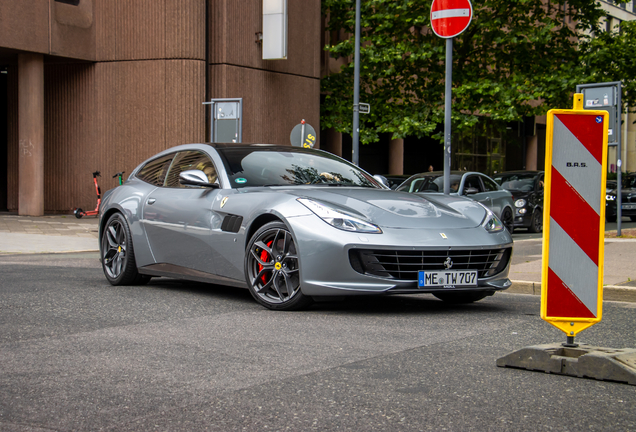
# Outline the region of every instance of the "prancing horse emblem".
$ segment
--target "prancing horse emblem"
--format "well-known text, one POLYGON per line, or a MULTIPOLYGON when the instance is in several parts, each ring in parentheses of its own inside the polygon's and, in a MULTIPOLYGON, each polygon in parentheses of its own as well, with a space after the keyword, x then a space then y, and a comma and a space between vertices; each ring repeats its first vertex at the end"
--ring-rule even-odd
POLYGON ((440 233, 440 235, 443 239, 447 239, 447 237, 445 233, 440 233))
POLYGON ((228 198, 227 196, 223 198, 221 202, 220 207, 223 208, 227 201, 229 197, 228 198))
POLYGON ((453 262, 450 257, 447 257, 445 261, 444 260, 444 265, 445 269, 449 269, 452 268, 453 264, 453 262))

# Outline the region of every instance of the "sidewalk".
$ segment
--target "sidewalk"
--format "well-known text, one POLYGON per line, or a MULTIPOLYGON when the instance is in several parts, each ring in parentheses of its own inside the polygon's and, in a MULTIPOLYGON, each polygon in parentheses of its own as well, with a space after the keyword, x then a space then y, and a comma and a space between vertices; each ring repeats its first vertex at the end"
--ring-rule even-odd
POLYGON ((78 220, 74 215, 60 215, 36 217, 20 216, 13 214, 0 214, 0 255, 12 254, 47 253, 56 253, 99 250, 98 237, 98 221, 96 217, 86 217, 78 220))
MULTIPOLYGON (((633 260, 636 256, 636 238, 606 238, 604 253, 604 279, 603 296, 605 301, 621 301, 636 302, 636 267, 633 260)), ((524 262, 511 265, 509 277, 514 283, 507 291, 513 293, 541 295, 542 255, 533 255, 524 262)), ((517 247, 522 242, 534 242, 540 246, 542 239, 514 241, 517 247)))
MULTIPOLYGON (((21 216, 8 214, 0 214, 0 255, 20 254, 55 253, 94 251, 99 251, 98 236, 98 221, 96 217, 86 217, 78 220, 72 215, 60 215, 36 217, 21 216)), ((636 254, 636 239, 607 238, 605 244, 604 283, 604 300, 636 302, 636 269, 634 265, 636 254)), ((525 262, 512 264, 509 277, 514 282, 507 292, 514 293, 540 295, 541 289, 541 280, 542 260, 540 254, 529 256, 525 262)), ((528 240, 516 240, 515 243, 520 246, 520 242, 533 242, 540 244, 542 239, 532 239, 528 240)))

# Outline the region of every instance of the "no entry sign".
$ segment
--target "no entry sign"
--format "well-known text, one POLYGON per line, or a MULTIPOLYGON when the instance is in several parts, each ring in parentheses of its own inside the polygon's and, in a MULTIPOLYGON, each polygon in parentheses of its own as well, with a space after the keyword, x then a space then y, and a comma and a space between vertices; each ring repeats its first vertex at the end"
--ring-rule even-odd
POLYGON ((431 8, 431 26, 435 34, 443 38, 452 38, 462 33, 467 28, 471 21, 472 17, 472 6, 470 0, 433 0, 431 8))
POLYGON ((546 153, 546 179, 544 203, 544 227, 541 318, 573 337, 579 332, 601 320, 602 310, 606 168, 607 164, 608 115, 606 111, 583 111, 583 94, 574 94, 574 110, 549 110, 547 118, 546 153))

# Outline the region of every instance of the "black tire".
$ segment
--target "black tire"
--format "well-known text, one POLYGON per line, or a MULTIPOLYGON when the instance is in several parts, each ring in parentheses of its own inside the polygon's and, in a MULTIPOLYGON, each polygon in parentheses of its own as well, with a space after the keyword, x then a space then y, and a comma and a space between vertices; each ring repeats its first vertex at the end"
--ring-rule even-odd
POLYGON ((149 276, 139 274, 137 268, 135 259, 131 233, 127 221, 121 213, 114 213, 107 221, 102 232, 101 245, 101 257, 102 267, 105 275, 110 284, 117 286, 124 285, 135 285, 144 284, 151 280, 149 276))
POLYGON ((541 233, 543 229, 543 219, 542 210, 537 208, 533 213, 531 221, 529 228, 529 231, 533 233, 541 233))
POLYGON ((295 241, 289 229, 284 223, 276 221, 268 223, 259 229, 252 237, 246 249, 245 262, 245 275, 249 290, 256 301, 267 308, 274 310, 300 310, 312 303, 312 299, 302 293, 300 285, 300 268, 295 241))
POLYGON ((74 212, 75 217, 79 219, 82 218, 83 215, 82 214, 83 210, 80 208, 76 208, 74 212))
POLYGON ((433 293, 434 296, 446 303, 455 304, 463 304, 472 303, 480 300, 488 296, 493 295, 494 291, 478 291, 474 292, 456 292, 452 293, 448 292, 433 293))
POLYGON ((510 208, 505 208, 502 213, 501 216, 501 220, 504 226, 508 231, 511 235, 513 233, 514 229, 514 219, 512 211, 510 208))

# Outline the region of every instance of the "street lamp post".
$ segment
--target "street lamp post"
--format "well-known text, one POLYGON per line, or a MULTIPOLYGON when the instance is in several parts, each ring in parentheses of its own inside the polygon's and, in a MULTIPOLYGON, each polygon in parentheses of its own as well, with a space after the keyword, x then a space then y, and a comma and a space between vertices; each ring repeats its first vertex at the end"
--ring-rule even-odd
POLYGON ((356 0, 355 37, 354 73, 353 109, 352 144, 352 163, 359 166, 359 98, 360 76, 360 16, 361 0, 356 0))

